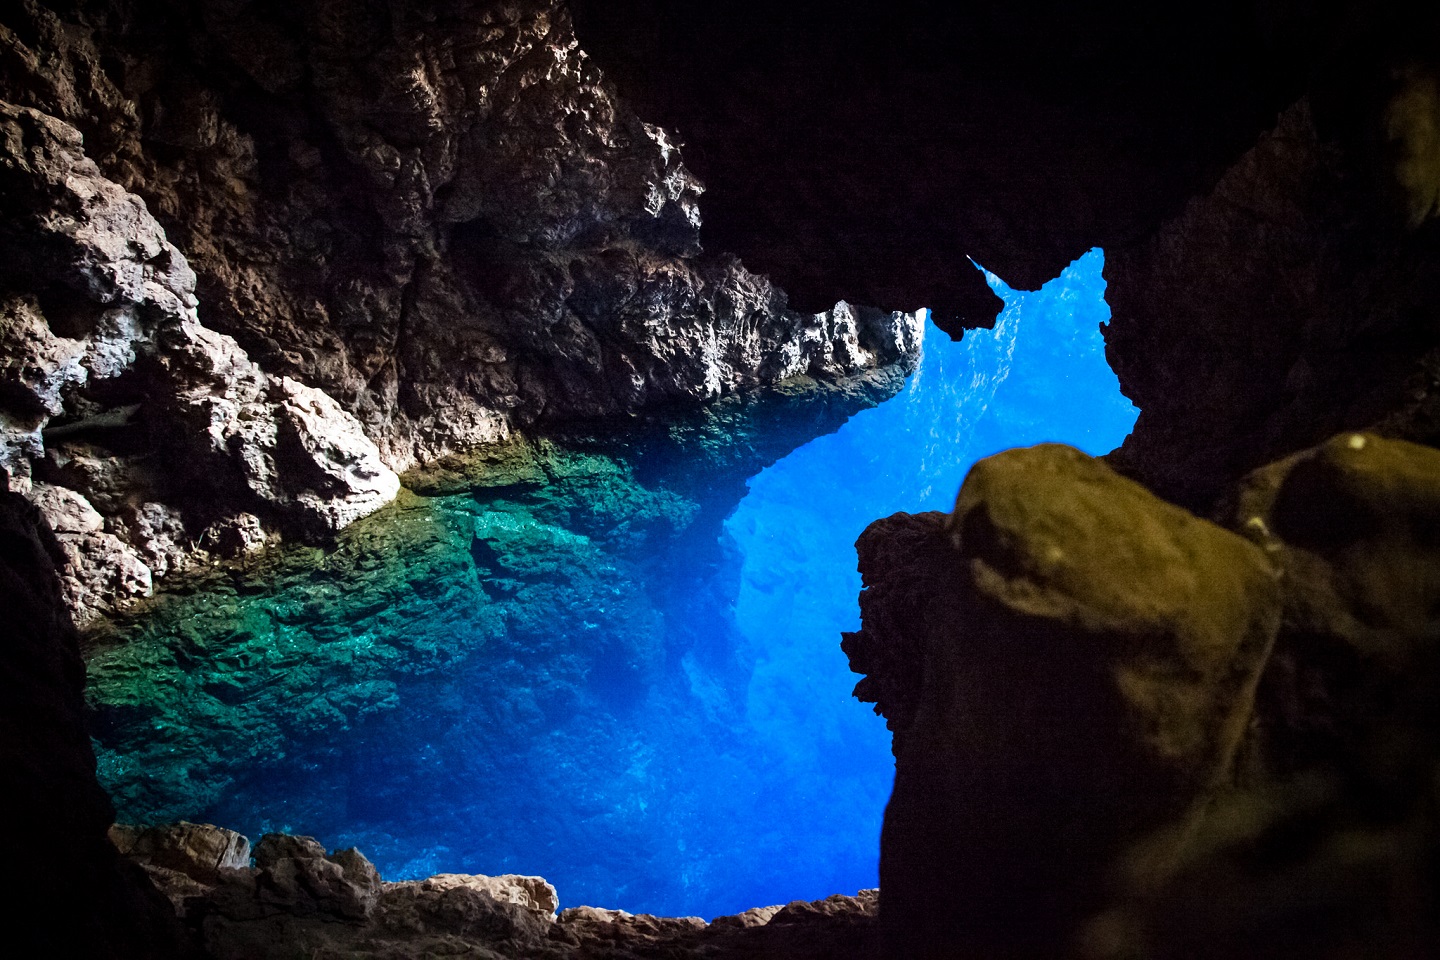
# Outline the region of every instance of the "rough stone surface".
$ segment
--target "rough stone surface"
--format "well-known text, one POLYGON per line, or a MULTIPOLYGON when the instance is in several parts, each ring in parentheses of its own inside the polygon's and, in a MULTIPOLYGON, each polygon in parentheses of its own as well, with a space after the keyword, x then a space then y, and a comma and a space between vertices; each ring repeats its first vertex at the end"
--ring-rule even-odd
POLYGON ((1195 200, 1152 238, 1132 247, 1108 250, 1105 269, 1113 318, 1106 329, 1107 355, 1126 393, 1141 411, 1133 433, 1111 460, 1171 500, 1205 512, 1244 473, 1343 430, 1376 427, 1386 434, 1433 444, 1440 436, 1436 429, 1437 334, 1432 319, 1440 310, 1440 263, 1434 229, 1417 229, 1392 213, 1384 192, 1387 167, 1359 138, 1375 136, 1380 119, 1367 115, 1354 134, 1324 128, 1308 99, 1285 111, 1271 130, 1225 174, 1211 194, 1195 200))
MULTIPOLYGON (((164 842, 133 845, 126 855, 148 870, 174 902, 203 956, 224 960, 292 957, 299 951, 312 958, 366 957, 400 960, 441 955, 505 960, 680 960, 691 957, 767 960, 871 960, 876 957, 876 891, 761 908, 708 924, 702 919, 657 917, 588 906, 572 907, 556 914, 556 889, 539 877, 440 875, 419 881, 383 883, 363 855, 353 849, 329 854, 311 838, 270 834, 256 844, 254 868, 211 870, 204 881, 172 867, 175 841, 218 841, 238 836, 218 828, 187 824, 144 831, 164 842)), ((126 842, 134 838, 116 829, 126 842)))
POLYGON ((1215 789, 1232 781, 1236 754, 1250 721, 1254 692, 1278 625, 1281 605, 1278 581, 1262 550, 1161 500, 1079 451, 1054 444, 997 454, 971 469, 950 518, 895 516, 867 530, 862 573, 876 597, 866 599, 863 631, 847 639, 853 663, 881 671, 870 688, 896 726, 896 783, 882 831, 881 890, 887 943, 894 956, 949 956, 962 946, 1002 957, 1058 951, 1081 916, 1099 906, 1104 872, 1126 842, 1182 816, 1215 789))
POLYGON ((840 305, 821 315, 786 310, 784 294, 728 256, 699 256, 699 183, 688 173, 670 136, 632 115, 576 43, 565 8, 547 0, 449 5, 443 13, 408 4, 362 3, 341 15, 319 0, 280 10, 204 8, 158 0, 125 10, 99 1, 52 9, 30 1, 7 12, 0 89, 5 106, 5 252, 14 251, 1 285, 0 369, 16 384, 0 398, 0 458, 20 488, 33 475, 97 498, 110 540, 74 544, 69 595, 82 623, 151 591, 151 580, 261 542, 242 517, 259 517, 263 532, 322 538, 394 497, 397 472, 562 422, 631 416, 653 407, 703 401, 804 376, 833 381, 915 361, 919 324, 915 317, 840 305), (114 560, 129 573, 102 581, 98 570, 114 560))
POLYGON ((1430 615, 1439 596, 1433 536, 1440 499, 1440 455, 1433 448, 1350 432, 1248 475, 1228 501, 1225 517, 1283 568, 1284 614, 1272 656, 1262 677, 1239 790, 1223 799, 1182 839, 1172 827, 1138 846, 1121 863, 1118 901, 1088 926, 1088 956, 1222 957, 1242 954, 1264 958, 1433 956, 1440 886, 1427 866, 1436 856, 1435 784, 1440 765, 1440 718, 1435 698, 1440 662, 1430 615), (1180 851, 1171 860, 1153 856, 1161 844, 1180 851))
POLYGON ((239 516, 242 506, 269 515, 272 524, 309 534, 331 532, 391 500, 400 485, 356 420, 318 390, 259 370, 234 340, 199 324, 194 274, 139 198, 105 177, 84 152, 79 131, 32 108, 0 105, 4 145, 5 224, 0 242, 15 253, 0 277, 7 323, 0 327, 0 349, 12 378, 6 394, 4 465, 15 488, 27 489, 55 528, 67 557, 64 578, 67 600, 82 625, 152 591, 154 577, 194 563, 200 533, 208 524, 239 516))
POLYGON ((869 672, 856 694, 877 702, 894 729, 898 776, 882 836, 882 914, 889 957, 951 956, 969 946, 988 956, 1183 957, 1428 957, 1435 939, 1433 874, 1417 865, 1435 856, 1437 650, 1430 614, 1440 596, 1433 537, 1440 519, 1440 456, 1432 447, 1348 432, 1254 472, 1226 497, 1220 518, 1254 545, 1171 506, 1077 452, 1051 446, 1011 451, 979 463, 967 479, 952 516, 900 514, 872 525, 861 538, 863 630, 845 638, 853 668, 869 672), (965 907, 930 910, 936 900, 965 907))
POLYGON ((373 865, 353 848, 327 855, 323 846, 312 838, 267 833, 256 845, 254 852, 257 900, 264 905, 275 905, 301 916, 324 914, 351 920, 362 920, 373 911, 378 899, 381 880, 373 865))
MULTIPOLYGON (((554 887, 541 877, 506 875, 495 877, 455 874, 440 874, 415 883, 424 894, 438 893, 442 895, 449 890, 462 888, 486 894, 498 902, 511 903, 544 914, 555 915, 559 907, 558 895, 554 887)), ((404 884, 393 884, 391 889, 399 889, 404 884)))
POLYGON ((121 854, 151 866, 164 868, 182 873, 199 883, 210 884, 216 883, 223 871, 249 868, 251 856, 250 842, 243 835, 214 825, 180 822, 175 824, 146 828, 117 824, 110 829, 110 840, 121 854))

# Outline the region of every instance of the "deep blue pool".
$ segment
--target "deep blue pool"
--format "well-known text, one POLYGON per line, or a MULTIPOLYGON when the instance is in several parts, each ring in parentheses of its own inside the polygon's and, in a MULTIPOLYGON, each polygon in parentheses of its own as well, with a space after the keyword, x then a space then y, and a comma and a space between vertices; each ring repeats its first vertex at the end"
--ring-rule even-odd
POLYGON ((559 450, 538 474, 463 495, 411 499, 362 526, 333 554, 176 600, 90 664, 101 773, 124 820, 202 819, 257 835, 270 829, 315 835, 329 847, 359 846, 390 880, 447 872, 542 874, 557 886, 563 903, 707 917, 876 885, 880 821, 894 771, 884 722, 856 700, 838 634, 858 627, 854 540, 870 521, 899 510, 948 509, 971 462, 1004 448, 1054 440, 1103 454, 1124 439, 1136 416, 1104 360, 1102 253, 1095 249, 1038 292, 1016 292, 989 278, 1007 304, 992 331, 970 331, 958 344, 928 325, 922 364, 900 395, 799 448, 755 477, 717 539, 694 480, 644 479, 619 460, 559 450))

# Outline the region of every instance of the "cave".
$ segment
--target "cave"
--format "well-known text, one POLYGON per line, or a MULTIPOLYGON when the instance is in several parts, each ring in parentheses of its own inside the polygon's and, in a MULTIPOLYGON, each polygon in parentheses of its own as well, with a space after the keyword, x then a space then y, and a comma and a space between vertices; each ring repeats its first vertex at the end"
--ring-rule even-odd
POLYGON ((1440 22, 1401 3, 1066 4, 524 0, 182 3, 175 0, 17 0, 0 10, 0 470, 0 575, 8 625, 0 766, 12 834, 0 866, 14 915, 22 952, 101 957, 417 956, 922 958, 1435 956, 1440 473, 1435 406, 1440 351, 1440 22))

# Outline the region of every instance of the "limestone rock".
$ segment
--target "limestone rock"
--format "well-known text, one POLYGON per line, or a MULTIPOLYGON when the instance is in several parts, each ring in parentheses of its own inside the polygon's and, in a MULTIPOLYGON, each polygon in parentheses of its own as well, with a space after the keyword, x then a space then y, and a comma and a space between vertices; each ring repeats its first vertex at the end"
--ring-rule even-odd
POLYGON ((85 624, 152 590, 154 577, 191 564, 199 530, 191 530, 191 515, 210 523, 259 509, 302 534, 330 533, 392 499, 400 484, 354 418, 321 392, 289 378, 273 378, 254 364, 234 340, 199 324, 194 274, 140 198, 106 177, 86 154, 76 129, 30 108, 0 104, 0 176, 6 185, 4 242, 18 251, 4 270, 0 362, 15 388, 6 394, 5 437, 0 449, 12 486, 33 487, 32 496, 61 531, 67 556, 66 591, 78 621, 85 624), (174 503, 177 481, 189 477, 212 496, 199 502, 174 503), (172 476, 157 476, 152 466, 156 454, 175 460, 172 476))
POLYGON ((258 899, 263 904, 280 905, 301 915, 318 912, 350 920, 362 920, 373 911, 380 895, 381 881, 373 865, 361 854, 352 848, 326 856, 324 847, 312 838, 267 833, 256 846, 254 853, 258 899))
POLYGON ((218 881, 223 871, 248 869, 250 865, 250 845, 248 839, 237 832, 209 824, 180 823, 144 828, 117 824, 111 828, 110 838, 121 854, 150 866, 158 866, 183 873, 199 883, 212 885, 218 881))
POLYGON ((109 831, 110 840, 124 857, 140 866, 159 890, 168 897, 177 917, 183 919, 189 915, 191 905, 213 893, 217 887, 240 885, 250 889, 250 845, 248 839, 237 833, 214 825, 181 822, 162 826, 144 827, 115 824, 109 831))
POLYGON ((36 482, 29 496, 56 531, 58 541, 67 559, 61 578, 68 604, 77 623, 84 624, 99 618, 120 604, 150 595, 153 590, 152 571, 136 549, 104 529, 104 520, 79 493, 65 488, 36 482))
POLYGON ((553 916, 558 912, 559 900, 555 887, 540 877, 513 875, 504 875, 496 877, 455 874, 439 874, 418 882, 426 892, 444 892, 452 889, 463 888, 487 894, 498 902, 510 903, 545 914, 553 916))
POLYGON ((313 956, 362 956, 400 960, 445 955, 491 960, 651 960, 655 958, 723 960, 876 960, 874 929, 878 891, 754 909, 710 924, 697 917, 661 917, 587 906, 572 907, 558 913, 555 888, 539 877, 440 875, 417 881, 382 883, 367 860, 353 849, 328 855, 313 838, 269 834, 255 848, 254 867, 236 866, 249 846, 239 834, 206 825, 178 824, 147 829, 114 827, 110 836, 129 858, 143 865, 168 895, 206 955, 222 960, 259 960, 294 956, 297 950, 313 956))
POLYGON ((863 630, 843 633, 841 646, 854 672, 864 675, 852 692, 859 701, 875 704, 875 712, 884 717, 893 736, 892 751, 900 755, 917 711, 923 687, 927 637, 945 632, 955 614, 949 610, 948 589, 953 583, 953 549, 943 533, 945 515, 935 511, 917 515, 898 513, 869 525, 857 541, 858 567, 864 575, 864 588, 859 598, 863 630))
POLYGON ((1363 653, 1400 665, 1417 638, 1425 634, 1440 588, 1440 571, 1429 536, 1440 517, 1440 453, 1429 447, 1363 433, 1349 433, 1260 469, 1246 478, 1234 500, 1233 527, 1270 551, 1285 570, 1286 616, 1289 629, 1340 637, 1363 653))
POLYGON ((765 925, 782 909, 782 905, 771 905, 771 906, 751 908, 739 914, 718 917, 711 921, 712 926, 754 927, 765 925))
MULTIPOLYGON (((0 23, 10 55, 0 67, 4 228, 0 230, 0 373, 17 384, 0 401, 0 463, 18 490, 36 478, 92 497, 111 535, 133 548, 154 579, 239 554, 274 536, 320 540, 394 497, 395 473, 580 420, 626 421, 651 410, 707 402, 782 383, 839 384, 914 366, 921 318, 842 304, 819 315, 787 310, 785 294, 729 257, 700 255, 699 183, 685 168, 673 136, 631 114, 577 44, 564 6, 550 0, 501 5, 467 0, 436 18, 420 10, 372 7, 340 18, 322 0, 306 0, 281 22, 255 8, 193 15, 167 0, 120 11, 86 1, 60 12, 20 3, 0 23), (275 124, 235 105, 266 97, 275 124), (131 22, 168 24, 133 46, 131 22)), ((85 596, 85 622, 127 602, 112 584, 92 582, 85 596)))

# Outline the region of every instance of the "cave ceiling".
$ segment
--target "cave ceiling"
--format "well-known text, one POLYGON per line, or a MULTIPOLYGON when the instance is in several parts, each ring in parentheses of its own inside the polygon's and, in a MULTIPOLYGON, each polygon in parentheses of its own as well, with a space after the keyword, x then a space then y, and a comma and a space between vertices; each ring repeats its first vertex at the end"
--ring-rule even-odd
MULTIPOLYGON (((710 188, 704 200, 706 249, 731 251, 789 291, 793 307, 819 310, 841 298, 898 309, 931 306, 943 327, 988 325, 998 304, 978 273, 963 268, 967 255, 1021 289, 1036 289, 1087 249, 1132 243, 1208 186, 1319 75, 1341 76, 1404 32, 1386 4, 1292 4, 1249 1, 1155 5, 1118 0, 1081 4, 1042 0, 959 4, 934 0, 862 0, 843 3, 694 0, 572 0, 579 40, 645 118, 676 132, 689 165, 710 188)), ((1334 81, 1331 100, 1355 100, 1357 85, 1334 81)))

